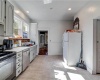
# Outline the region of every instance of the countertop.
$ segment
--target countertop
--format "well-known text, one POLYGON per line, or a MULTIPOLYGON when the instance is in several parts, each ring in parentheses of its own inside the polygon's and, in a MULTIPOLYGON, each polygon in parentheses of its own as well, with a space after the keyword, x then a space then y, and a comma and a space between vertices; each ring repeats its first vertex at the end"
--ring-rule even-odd
POLYGON ((5 51, 11 51, 18 52, 22 51, 26 49, 29 49, 29 47, 18 47, 8 50, 5 51))
POLYGON ((4 50, 7 51, 11 51, 18 52, 22 51, 26 49, 28 49, 32 47, 36 46, 38 45, 35 45, 31 46, 26 46, 18 47, 8 50, 4 50))

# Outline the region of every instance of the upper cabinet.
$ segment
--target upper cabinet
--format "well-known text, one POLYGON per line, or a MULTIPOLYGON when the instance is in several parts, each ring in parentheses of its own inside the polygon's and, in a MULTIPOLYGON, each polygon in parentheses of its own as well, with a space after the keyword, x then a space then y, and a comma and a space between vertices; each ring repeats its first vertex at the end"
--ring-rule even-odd
POLYGON ((5 0, 0 0, 0 24, 4 24, 5 12, 5 0))
POLYGON ((0 29, 2 29, 3 30, 3 33, 0 32, 0 35, 3 35, 3 36, 13 36, 13 23, 14 23, 14 6, 8 0, 0 0, 0 29), (3 28, 3 29, 2 28, 3 28))
POLYGON ((10 2, 6 1, 6 20, 5 33, 6 36, 12 36, 13 34, 13 29, 14 17, 14 7, 10 2))

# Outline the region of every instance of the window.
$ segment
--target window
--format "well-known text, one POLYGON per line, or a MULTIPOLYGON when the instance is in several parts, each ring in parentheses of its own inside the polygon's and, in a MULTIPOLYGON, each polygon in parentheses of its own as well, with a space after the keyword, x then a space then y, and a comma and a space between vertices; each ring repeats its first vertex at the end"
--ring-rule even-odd
POLYGON ((23 38, 28 38, 29 36, 29 25, 27 23, 23 23, 23 28, 22 26, 23 34, 23 38))
POLYGON ((14 18, 14 29, 13 27, 14 31, 14 35, 20 35, 21 37, 22 33, 22 31, 21 33, 22 29, 21 26, 22 28, 22 22, 19 18, 15 17, 14 18))
POLYGON ((14 28, 13 26, 14 31, 13 29, 15 37, 17 36, 18 37, 19 36, 24 38, 28 38, 29 36, 29 25, 19 18, 15 16, 14 17, 14 28))

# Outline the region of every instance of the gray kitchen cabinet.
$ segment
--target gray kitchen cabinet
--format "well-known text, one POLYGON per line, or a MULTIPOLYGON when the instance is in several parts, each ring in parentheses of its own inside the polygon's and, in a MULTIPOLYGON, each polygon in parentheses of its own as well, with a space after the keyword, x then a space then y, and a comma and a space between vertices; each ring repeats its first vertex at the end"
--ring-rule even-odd
POLYGON ((36 57, 37 53, 37 45, 35 45, 34 48, 34 59, 36 57))
POLYGON ((5 12, 5 0, 0 0, 0 24, 4 24, 5 12))
POLYGON ((22 51, 17 53, 16 54, 16 77, 17 77, 21 74, 22 70, 22 51))
POLYGON ((30 48, 30 62, 32 62, 34 58, 34 50, 31 50, 30 48))
POLYGON ((0 28, 2 31, 1 30, 0 35, 7 36, 13 36, 13 30, 14 16, 14 6, 7 0, 0 0, 0 28))
POLYGON ((5 33, 6 36, 13 36, 13 29, 14 17, 14 6, 8 1, 6 1, 6 20, 5 33))

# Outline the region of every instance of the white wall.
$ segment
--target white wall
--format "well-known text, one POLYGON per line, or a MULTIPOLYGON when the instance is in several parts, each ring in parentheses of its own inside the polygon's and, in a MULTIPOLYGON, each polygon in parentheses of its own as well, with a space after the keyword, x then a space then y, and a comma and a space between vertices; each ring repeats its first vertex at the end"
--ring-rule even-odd
POLYGON ((48 40, 49 48, 48 55, 62 55, 63 53, 62 49, 63 51, 62 46, 62 38, 63 34, 66 29, 72 29, 72 21, 38 21, 38 30, 48 30, 49 32, 48 31, 49 40, 48 38, 49 42, 48 40))
POLYGON ((84 56, 83 54, 84 58, 85 63, 86 61, 87 68, 90 73, 95 74, 96 68, 96 64, 95 57, 96 59, 96 54, 94 50, 95 50, 94 46, 96 45, 92 43, 95 43, 95 39, 94 39, 96 35, 94 30, 96 29, 94 29, 96 26, 93 27, 93 19, 99 18, 100 14, 100 1, 90 1, 88 4, 75 15, 75 18, 78 17, 80 18, 80 28, 83 32, 83 52, 84 56))

